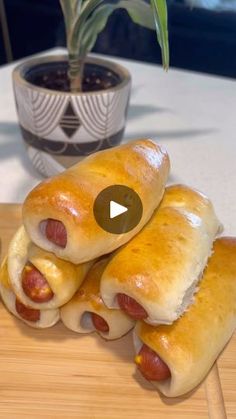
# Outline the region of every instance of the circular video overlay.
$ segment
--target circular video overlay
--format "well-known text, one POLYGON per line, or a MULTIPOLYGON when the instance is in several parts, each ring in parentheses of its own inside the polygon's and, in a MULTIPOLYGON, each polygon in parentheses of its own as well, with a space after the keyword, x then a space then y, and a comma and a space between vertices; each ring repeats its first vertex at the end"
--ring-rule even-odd
POLYGON ((107 232, 115 234, 123 234, 129 232, 138 225, 142 217, 143 212, 143 208, 141 200, 138 194, 132 189, 123 185, 113 185, 106 188, 100 192, 95 201, 93 209, 95 219, 99 226, 107 232))

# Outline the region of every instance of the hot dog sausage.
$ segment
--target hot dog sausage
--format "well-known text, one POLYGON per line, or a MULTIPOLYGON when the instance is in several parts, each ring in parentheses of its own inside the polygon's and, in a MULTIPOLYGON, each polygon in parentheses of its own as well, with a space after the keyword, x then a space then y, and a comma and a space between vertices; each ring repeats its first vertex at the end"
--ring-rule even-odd
POLYGON ((27 321, 32 322, 36 322, 40 320, 40 310, 30 308, 21 303, 16 297, 15 306, 17 312, 20 316, 21 317, 27 321))
POLYGON ((144 344, 141 349, 139 353, 135 358, 135 361, 139 369, 142 374, 147 380, 154 381, 160 381, 168 379, 171 375, 170 371, 168 367, 156 353, 146 345, 144 344))
POLYGON ((47 281, 38 269, 32 265, 27 264, 23 270, 22 279, 22 287, 26 295, 33 301, 38 303, 42 303, 50 301, 53 298, 54 294, 49 285, 47 281))
POLYGON ((117 293, 117 301, 121 309, 127 313, 130 317, 136 320, 139 320, 144 319, 148 317, 148 315, 145 309, 138 303, 132 298, 125 294, 123 294, 119 293, 118 295, 117 293))
POLYGON ((52 219, 48 219, 46 223, 45 234, 48 240, 60 247, 65 248, 67 243, 67 232, 65 227, 63 223, 60 221, 52 219))
POLYGON ((104 332, 109 332, 109 327, 107 323, 102 317, 95 313, 91 313, 91 315, 92 321, 94 326, 96 330, 106 333, 104 332))

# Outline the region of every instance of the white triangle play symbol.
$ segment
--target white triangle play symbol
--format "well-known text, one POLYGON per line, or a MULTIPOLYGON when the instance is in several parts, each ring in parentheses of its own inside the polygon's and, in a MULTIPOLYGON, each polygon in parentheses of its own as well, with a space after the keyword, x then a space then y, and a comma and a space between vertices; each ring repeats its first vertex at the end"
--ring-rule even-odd
POLYGON ((128 208, 119 204, 118 203, 114 201, 110 201, 110 218, 112 219, 128 211, 128 208))

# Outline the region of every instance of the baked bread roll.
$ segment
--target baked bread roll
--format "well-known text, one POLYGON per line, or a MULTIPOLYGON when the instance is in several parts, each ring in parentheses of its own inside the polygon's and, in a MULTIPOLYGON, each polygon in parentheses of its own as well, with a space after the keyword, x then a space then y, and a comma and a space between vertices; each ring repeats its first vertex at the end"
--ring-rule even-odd
POLYGON ((212 244, 219 227, 219 222, 216 217, 213 207, 209 199, 202 194, 188 187, 181 185, 175 185, 167 188, 161 204, 143 230, 127 244, 117 251, 109 263, 103 274, 101 282, 101 295, 105 304, 110 308, 121 308, 135 319, 142 319, 151 324, 170 324, 180 316, 191 301, 196 286, 211 253, 212 244))
POLYGON ((169 159, 167 153, 153 141, 147 139, 134 141, 124 145, 92 154, 65 172, 43 182, 39 185, 28 195, 23 206, 23 220, 26 230, 32 241, 40 247, 55 254, 59 257, 77 264, 94 259, 102 255, 107 254, 127 242, 140 231, 150 218, 161 200, 164 192, 164 188, 169 174, 169 159), (143 213, 139 224, 129 232, 121 234, 114 234, 104 231, 96 222, 93 212, 94 202, 100 192, 106 188, 115 185, 124 185, 134 190, 139 196, 143 205, 143 213))
POLYGON ((175 397, 189 392, 202 381, 209 371, 213 364, 232 335, 236 326, 236 238, 218 238, 214 245, 214 252, 210 259, 199 286, 199 291, 195 296, 193 304, 189 308, 173 325, 165 325, 154 327, 142 322, 138 322, 134 334, 136 353, 136 362, 140 370, 146 378, 150 379, 157 388, 165 395, 169 397, 175 397))
POLYGON ((83 333, 97 332, 104 338, 108 340, 116 339, 121 337, 134 327, 135 322, 133 320, 120 310, 109 310, 104 304, 100 296, 100 282, 101 276, 108 261, 108 258, 103 258, 91 267, 83 283, 80 288, 71 300, 61 308, 61 319, 65 326, 76 332, 83 333))
POLYGON ((9 278, 7 266, 7 260, 6 258, 1 267, 0 272, 0 292, 2 300, 8 311, 28 325, 35 328, 47 328, 52 326, 59 321, 59 309, 44 310, 34 309, 25 305, 17 298, 12 289, 9 278))
POLYGON ((69 262, 58 259, 54 254, 45 251, 34 245, 30 240, 24 228, 22 226, 16 233, 9 246, 8 255, 8 268, 9 278, 13 291, 21 302, 27 306, 40 310, 57 308, 68 302, 78 289, 92 263, 90 262, 79 265, 75 265, 69 262))

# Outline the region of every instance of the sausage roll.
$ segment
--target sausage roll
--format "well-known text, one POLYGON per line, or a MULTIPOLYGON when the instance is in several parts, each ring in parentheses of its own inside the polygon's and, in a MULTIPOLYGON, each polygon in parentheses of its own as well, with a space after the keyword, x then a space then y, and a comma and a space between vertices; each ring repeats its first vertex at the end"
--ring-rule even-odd
POLYGON ((27 232, 34 243, 40 247, 55 254, 59 257, 77 264, 94 259, 102 255, 107 254, 130 240, 149 220, 162 198, 169 171, 169 159, 167 153, 153 141, 147 139, 134 141, 124 145, 92 154, 74 166, 62 173, 41 183, 28 195, 23 206, 23 221, 27 232), (100 192, 106 188, 115 185, 124 185, 134 190, 139 196, 143 205, 142 217, 138 225, 128 232, 120 234, 115 234, 107 232, 98 225, 94 217, 93 208, 96 199, 100 192))
POLYGON ((137 356, 135 360, 141 373, 148 379, 165 395, 169 397, 175 397, 189 392, 202 381, 209 371, 213 364, 232 335, 236 326, 236 238, 218 238, 214 245, 214 252, 210 259, 199 286, 199 291, 195 296, 193 304, 189 308, 173 325, 162 325, 154 327, 143 322, 138 322, 135 329, 134 339, 137 356))
POLYGON ((8 252, 8 270, 11 286, 14 292, 21 302, 27 306, 40 310, 57 308, 68 302, 78 289, 91 265, 91 261, 80 265, 75 265, 69 262, 58 259, 54 254, 45 251, 34 245, 30 240, 24 228, 25 227, 21 227, 14 236, 10 244, 8 252))
POLYGON ((80 288, 71 300, 61 308, 61 321, 71 330, 81 333, 88 333, 96 331, 103 337, 110 340, 120 338, 130 330, 133 328, 134 324, 133 320, 120 310, 109 310, 104 304, 100 296, 100 282, 101 276, 108 261, 109 260, 104 258, 91 267, 83 283, 80 288))
POLYGON ((24 304, 17 298, 12 289, 9 278, 7 266, 7 260, 6 258, 1 267, 0 272, 0 292, 3 302, 6 307, 13 315, 21 320, 28 325, 35 328, 47 328, 52 326, 59 321, 59 309, 43 310, 35 309, 24 304))
POLYGON ((156 210, 152 218, 140 233, 127 244, 117 251, 109 263, 102 276, 101 283, 101 295, 105 304, 110 308, 120 307, 134 319, 143 319, 151 324, 170 324, 182 314, 190 302, 201 274, 211 253, 212 244, 219 227, 219 223, 217 219, 211 202, 202 194, 182 185, 176 185, 167 188, 160 207, 156 210))

